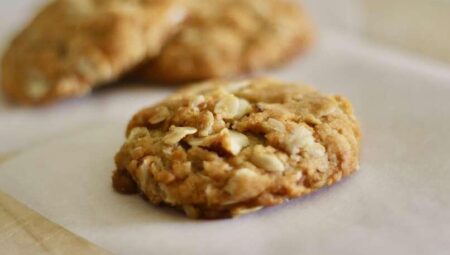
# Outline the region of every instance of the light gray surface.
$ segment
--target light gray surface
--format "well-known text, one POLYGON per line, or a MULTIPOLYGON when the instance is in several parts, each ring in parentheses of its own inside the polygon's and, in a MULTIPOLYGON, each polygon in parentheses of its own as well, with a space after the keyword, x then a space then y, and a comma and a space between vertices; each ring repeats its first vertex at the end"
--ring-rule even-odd
POLYGON ((347 95, 353 102, 363 128, 364 139, 360 171, 341 183, 311 196, 234 220, 208 221, 192 221, 172 212, 150 206, 137 196, 128 197, 113 193, 109 180, 113 167, 112 158, 122 141, 124 123, 99 125, 76 134, 68 134, 60 139, 26 152, 0 167, 0 188, 54 221, 101 246, 119 254, 344 254, 428 254, 439 255, 448 254, 450 235, 450 134, 450 76, 446 70, 421 64, 381 50, 368 47, 351 39, 327 32, 318 48, 305 58, 275 73, 287 80, 305 79, 324 91, 347 95))

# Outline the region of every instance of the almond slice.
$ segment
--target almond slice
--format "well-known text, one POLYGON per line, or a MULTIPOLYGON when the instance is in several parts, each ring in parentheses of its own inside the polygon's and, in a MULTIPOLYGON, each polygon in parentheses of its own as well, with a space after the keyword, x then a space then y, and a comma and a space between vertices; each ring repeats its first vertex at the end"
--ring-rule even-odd
POLYGON ((171 126, 169 130, 169 133, 163 138, 163 142, 169 145, 173 145, 179 142, 185 137, 188 135, 191 135, 196 133, 197 131, 197 129, 192 127, 181 127, 171 126))
POLYGON ((258 167, 266 170, 270 172, 281 172, 285 171, 285 167, 282 161, 274 154, 268 151, 262 145, 258 145, 253 148, 253 151, 250 159, 252 163, 256 165, 258 167))

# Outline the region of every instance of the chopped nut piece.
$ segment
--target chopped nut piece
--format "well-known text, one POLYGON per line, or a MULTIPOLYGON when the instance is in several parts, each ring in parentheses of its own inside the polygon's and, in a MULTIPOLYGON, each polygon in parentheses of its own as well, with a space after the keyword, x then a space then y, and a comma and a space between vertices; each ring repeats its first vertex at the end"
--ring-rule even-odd
POLYGON ((224 97, 219 100, 215 107, 214 112, 217 114, 222 116, 222 118, 226 119, 230 119, 234 118, 237 113, 239 109, 240 104, 239 99, 235 96, 231 94, 226 94, 224 97))
POLYGON ((249 208, 241 207, 237 208, 233 210, 232 211, 232 215, 235 217, 240 216, 246 214, 247 214, 261 210, 264 207, 262 206, 258 206, 249 208))
POLYGON ((45 80, 41 79, 36 79, 32 80, 30 79, 26 85, 25 89, 27 94, 31 99, 36 100, 40 99, 45 96, 50 89, 49 85, 45 80))
POLYGON ((320 157, 325 155, 325 151, 324 147, 320 144, 314 141, 313 133, 309 129, 304 126, 300 125, 295 128, 292 133, 288 135, 285 142, 287 151, 292 155, 298 154, 302 149, 311 156, 314 157, 320 157))
POLYGON ((215 107, 214 112, 222 116, 222 118, 227 119, 239 118, 250 112, 252 108, 251 107, 250 103, 246 100, 241 98, 239 98, 231 94, 226 94, 224 97, 219 100, 215 107))
POLYGON ((321 157, 325 156, 326 151, 322 144, 316 143, 314 143, 306 149, 306 152, 313 157, 321 157))
POLYGON ((282 105, 269 103, 258 103, 256 104, 258 109, 262 111, 269 110, 278 109, 282 109, 284 110, 282 105))
POLYGON ((298 181, 303 177, 303 173, 301 171, 297 171, 294 176, 295 176, 296 181, 298 181))
POLYGON ((247 100, 239 98, 239 106, 235 115, 235 118, 240 118, 250 112, 251 112, 252 108, 250 104, 247 100))
POLYGON ((226 129, 224 129, 221 133, 223 134, 223 138, 221 142, 223 148, 233 155, 237 155, 242 149, 243 148, 249 144, 249 141, 247 137, 243 134, 233 131, 226 129))
POLYGON ((171 126, 169 132, 163 139, 164 143, 171 145, 173 145, 177 143, 182 140, 182 139, 188 135, 196 134, 197 130, 196 128, 188 127, 179 127, 171 126))
POLYGON ((258 145, 254 147, 251 158, 252 163, 253 163, 258 167, 266 170, 272 172, 282 172, 286 169, 283 163, 276 155, 269 152, 262 146, 258 145))
POLYGON ((148 132, 147 128, 141 127, 134 127, 130 132, 127 138, 127 140, 128 142, 136 140, 142 137, 148 136, 149 134, 149 130, 148 132))
POLYGON ((218 133, 218 134, 211 135, 206 137, 191 137, 187 139, 188 144, 194 147, 199 146, 205 147, 209 147, 214 144, 220 144, 223 136, 222 133, 218 133))
POLYGON ((146 187, 148 182, 150 166, 152 159, 152 157, 151 156, 147 156, 142 162, 137 169, 136 178, 138 180, 139 186, 142 189, 146 187))
POLYGON ((277 132, 282 133, 286 132, 286 129, 283 123, 273 118, 269 118, 265 124, 268 128, 272 130, 277 132))
POLYGON ((203 137, 206 136, 210 135, 213 129, 214 121, 214 116, 212 112, 208 111, 207 110, 205 119, 206 119, 204 128, 203 129, 199 131, 198 135, 203 137))
POLYGON ((170 112, 168 108, 165 106, 161 106, 159 107, 158 107, 155 114, 148 119, 150 120, 148 120, 150 124, 157 124, 165 120, 170 116, 170 112))
POLYGON ((187 141, 191 146, 198 146, 209 147, 214 144, 215 145, 219 145, 226 151, 233 155, 238 155, 243 148, 249 144, 248 138, 243 134, 225 128, 218 134, 202 138, 192 138, 187 141))
POLYGON ((263 191, 268 184, 268 179, 251 170, 247 168, 243 168, 236 171, 234 175, 230 178, 227 184, 224 189, 227 192, 231 195, 231 199, 225 203, 227 204, 231 204, 235 203, 255 197, 263 191))
POLYGON ((193 147, 204 146, 204 147, 208 147, 213 141, 211 138, 215 137, 214 138, 215 141, 216 137, 215 136, 211 136, 209 137, 194 137, 187 139, 188 144, 193 147))
POLYGON ((201 104, 205 102, 205 97, 203 95, 199 95, 197 96, 193 99, 191 103, 191 107, 196 108, 201 104))

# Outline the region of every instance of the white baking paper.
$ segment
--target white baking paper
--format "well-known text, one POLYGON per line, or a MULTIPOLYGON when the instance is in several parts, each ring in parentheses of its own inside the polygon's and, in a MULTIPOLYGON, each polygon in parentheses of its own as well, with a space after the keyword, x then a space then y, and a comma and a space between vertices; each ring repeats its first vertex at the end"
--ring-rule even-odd
MULTIPOLYGON (((157 208, 148 204, 138 196, 123 196, 112 191, 110 178, 113 167, 113 157, 123 140, 125 121, 121 119, 111 123, 93 123, 82 131, 63 135, 49 143, 29 150, 0 167, 0 188, 53 221, 99 245, 117 254, 319 254, 450 254, 450 75, 447 69, 429 66, 339 35, 329 32, 322 36, 319 45, 311 54, 272 74, 287 80, 305 80, 325 92, 343 94, 351 99, 362 124, 364 138, 360 171, 336 185, 304 198, 236 219, 209 221, 192 220, 170 210, 157 208)), ((130 111, 129 102, 134 99, 124 89, 111 106, 117 110, 130 111)), ((163 94, 169 93, 171 89, 149 88, 140 97, 148 95, 150 105, 163 94)))

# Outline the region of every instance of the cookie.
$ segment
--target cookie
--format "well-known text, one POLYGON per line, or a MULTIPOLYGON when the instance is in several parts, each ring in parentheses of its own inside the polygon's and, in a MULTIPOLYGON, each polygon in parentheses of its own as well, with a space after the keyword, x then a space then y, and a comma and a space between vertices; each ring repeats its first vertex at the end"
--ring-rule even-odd
POLYGON ((80 96, 89 92, 94 87, 114 79, 147 58, 157 55, 166 39, 174 30, 182 20, 185 14, 185 7, 176 0, 56 0, 47 5, 12 42, 2 60, 2 86, 6 94, 12 99, 24 104, 41 104, 55 101, 65 98, 80 96))
POLYGON ((157 105, 142 110, 133 117, 128 126, 127 139, 115 158, 117 169, 113 179, 116 190, 127 192, 132 191, 137 187, 152 204, 166 204, 182 210, 191 218, 221 218, 241 215, 303 196, 323 187, 330 185, 357 170, 359 157, 360 129, 350 104, 344 97, 324 95, 310 87, 300 86, 266 78, 235 82, 208 82, 178 92, 157 105))
POLYGON ((229 76, 278 66, 291 59, 310 46, 313 36, 313 29, 309 18, 299 6, 287 0, 217 0, 213 1, 191 0, 188 4, 189 14, 179 33, 169 40, 158 57, 143 65, 130 75, 146 79, 168 82, 182 82, 229 76))

